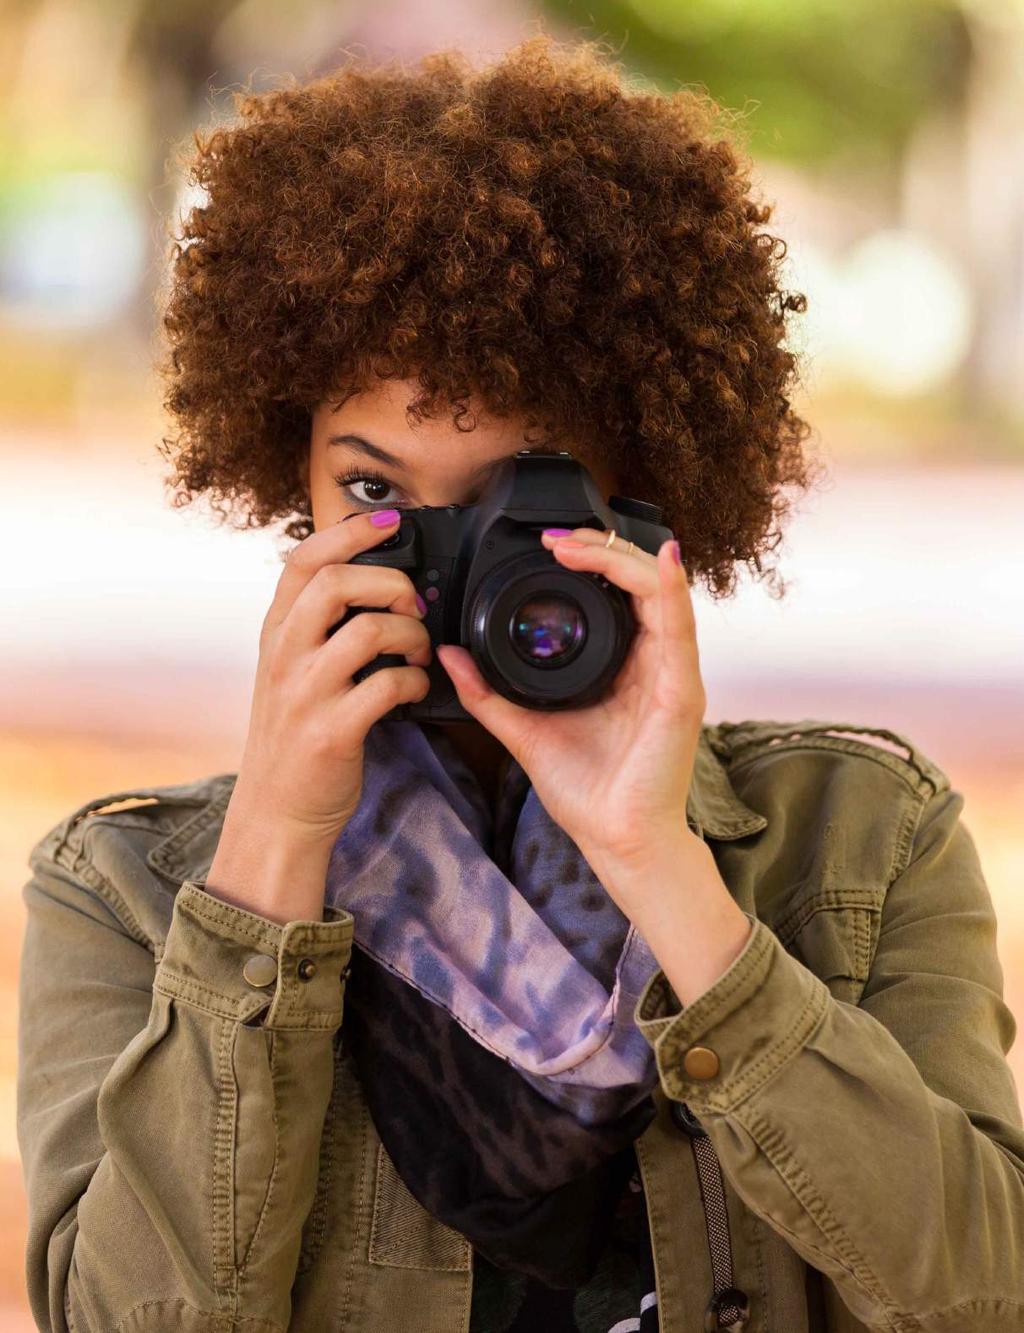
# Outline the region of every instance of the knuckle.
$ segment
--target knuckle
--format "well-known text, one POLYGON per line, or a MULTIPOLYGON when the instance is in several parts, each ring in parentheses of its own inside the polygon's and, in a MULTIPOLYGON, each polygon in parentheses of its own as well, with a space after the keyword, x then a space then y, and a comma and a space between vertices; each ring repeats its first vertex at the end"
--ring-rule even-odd
POLYGON ((392 705, 403 697, 404 691, 401 676, 402 668, 385 668, 375 673, 375 680, 377 684, 377 691, 381 697, 383 702, 392 705))
POLYGON ((290 675, 290 660, 286 652, 282 648, 279 640, 274 640, 269 645, 268 650, 264 655, 265 671, 266 677, 270 684, 279 688, 290 675))
POLYGON ((356 615, 348 622, 344 628, 349 629, 353 638, 361 649, 375 648, 381 643, 383 631, 380 615, 370 612, 364 612, 356 615))

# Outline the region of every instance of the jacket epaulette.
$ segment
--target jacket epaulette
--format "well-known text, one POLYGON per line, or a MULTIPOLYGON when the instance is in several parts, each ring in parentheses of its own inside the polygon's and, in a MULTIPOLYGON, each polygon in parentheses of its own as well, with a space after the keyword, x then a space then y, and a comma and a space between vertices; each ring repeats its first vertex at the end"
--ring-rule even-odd
POLYGON ((155 813, 168 806, 197 808, 205 805, 224 783, 235 781, 236 773, 226 773, 197 779, 188 782, 155 786, 139 786, 95 796, 66 815, 40 838, 31 850, 31 856, 42 855, 52 858, 69 842, 77 842, 83 835, 89 818, 100 816, 113 818, 130 815, 133 821, 148 811, 155 813), (107 807, 124 805, 127 801, 135 804, 111 812, 107 807))
POLYGON ((718 754, 730 764, 751 759, 759 752, 771 749, 838 749, 874 760, 899 773, 923 796, 930 796, 950 787, 950 780, 947 773, 905 735, 883 727, 873 727, 863 724, 808 718, 788 721, 756 720, 718 722, 709 734, 709 741, 718 754))

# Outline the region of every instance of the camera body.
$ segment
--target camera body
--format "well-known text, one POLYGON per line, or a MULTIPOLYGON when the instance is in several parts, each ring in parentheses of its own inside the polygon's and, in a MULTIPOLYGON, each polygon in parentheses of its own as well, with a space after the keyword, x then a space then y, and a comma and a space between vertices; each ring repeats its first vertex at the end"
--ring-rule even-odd
MULTIPOLYGON (((590 472, 567 452, 540 453, 523 449, 496 469, 484 498, 474 505, 426 506, 403 511, 398 530, 386 540, 352 558, 350 563, 386 565, 405 570, 427 605, 424 622, 433 643, 453 643, 467 648, 490 686, 520 706, 543 710, 578 708, 596 702, 605 694, 626 659, 637 630, 631 595, 595 572, 567 570, 540 541, 540 533, 547 527, 615 529, 621 537, 654 555, 673 532, 660 524, 659 506, 614 495, 606 504, 590 472)), ((443 666, 435 657, 427 668, 431 686, 424 699, 395 706, 383 718, 438 722, 470 721, 443 666)), ((381 654, 352 676, 358 682, 379 668, 408 665, 404 655, 381 654)), ((381 608, 351 606, 327 634, 333 633, 356 614, 381 608)))

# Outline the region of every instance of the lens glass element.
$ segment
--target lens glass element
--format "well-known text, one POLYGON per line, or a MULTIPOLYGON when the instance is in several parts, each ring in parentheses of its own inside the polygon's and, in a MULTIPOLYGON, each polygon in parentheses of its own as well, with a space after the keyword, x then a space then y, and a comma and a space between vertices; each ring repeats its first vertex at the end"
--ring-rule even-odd
POLYGON ((515 649, 526 661, 536 663, 561 662, 576 656, 586 637, 586 618, 579 604, 566 594, 530 595, 520 603, 510 621, 510 639, 515 649))

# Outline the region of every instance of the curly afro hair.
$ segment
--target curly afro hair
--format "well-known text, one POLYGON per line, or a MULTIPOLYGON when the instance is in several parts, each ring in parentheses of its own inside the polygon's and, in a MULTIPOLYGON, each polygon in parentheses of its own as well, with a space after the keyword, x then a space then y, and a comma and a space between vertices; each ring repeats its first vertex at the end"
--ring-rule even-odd
POLYGON ((308 455, 312 411, 372 385, 372 376, 417 379, 414 419, 451 408, 456 428, 473 429, 467 398, 476 395, 489 413, 521 417, 533 442, 598 451, 631 496, 657 503, 679 542, 686 571, 717 597, 735 592, 737 563, 752 565, 779 597, 786 586, 761 558, 782 540, 778 522, 791 505, 784 487, 808 487, 817 468, 801 446, 811 427, 793 412, 787 393, 797 360, 783 345, 787 312, 807 309, 804 295, 779 290, 777 266, 786 243, 758 230, 773 210, 749 199, 748 166, 719 129, 729 115, 706 94, 684 89, 665 96, 629 87, 598 41, 563 45, 541 33, 476 71, 458 50, 423 56, 411 72, 398 61, 368 65, 354 58, 324 77, 258 94, 235 92, 236 123, 192 134, 187 174, 204 198, 181 222, 161 314, 169 349, 159 368, 175 433, 157 447, 174 468, 175 508, 209 492, 222 518, 225 500, 241 504, 247 528, 290 517, 284 535, 301 541, 314 530, 300 463, 308 455))

